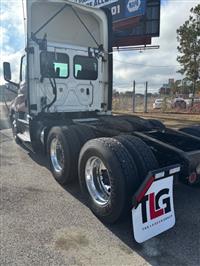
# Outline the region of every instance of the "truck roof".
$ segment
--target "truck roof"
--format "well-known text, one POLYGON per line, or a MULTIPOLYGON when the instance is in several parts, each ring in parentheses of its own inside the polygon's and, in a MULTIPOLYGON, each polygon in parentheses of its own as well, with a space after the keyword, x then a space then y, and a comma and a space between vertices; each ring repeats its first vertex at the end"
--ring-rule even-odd
POLYGON ((74 45, 98 48, 99 45, 103 45, 104 51, 108 51, 108 20, 105 12, 101 9, 83 5, 78 4, 70 1, 64 0, 27 0, 27 27, 28 37, 31 38, 32 33, 37 33, 37 38, 43 38, 45 34, 48 41, 68 44, 72 44, 74 45), (53 18, 49 23, 45 24, 52 16, 53 18), (46 25, 40 30, 39 30, 43 24, 46 25))

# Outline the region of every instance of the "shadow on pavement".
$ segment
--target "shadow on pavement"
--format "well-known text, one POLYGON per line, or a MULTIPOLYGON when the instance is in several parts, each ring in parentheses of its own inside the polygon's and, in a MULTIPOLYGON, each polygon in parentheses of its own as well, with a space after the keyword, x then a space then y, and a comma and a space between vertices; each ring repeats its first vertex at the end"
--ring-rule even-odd
MULTIPOLYGON (((182 184, 180 184, 175 187, 174 192, 176 223, 175 227, 164 233, 142 244, 137 244, 133 237, 131 215, 122 222, 112 225, 104 225, 127 246, 132 250, 136 252, 148 262, 152 265, 156 266, 163 265, 171 265, 182 266, 186 265, 195 266, 200 265, 200 187, 193 188, 182 184)), ((62 187, 69 193, 83 204, 87 205, 81 193, 77 178, 76 183, 62 187)), ((47 160, 42 156, 31 153, 29 153, 30 157, 39 164, 48 168, 47 160)))
MULTIPOLYGON (((122 222, 112 225, 104 225, 131 249, 136 252, 148 262, 152 265, 179 265, 177 266, 192 265, 196 266, 200 264, 200 187, 196 188, 192 188, 181 184, 175 188, 174 194, 175 200, 176 224, 174 228, 142 244, 137 244, 133 237, 131 215, 122 222)), ((75 184, 63 188, 81 202, 86 205, 77 182, 75 184)))
POLYGON ((32 152, 30 152, 30 150, 25 147, 22 145, 20 145, 27 149, 29 157, 39 165, 47 168, 48 169, 49 169, 48 162, 45 156, 41 154, 37 154, 32 152))

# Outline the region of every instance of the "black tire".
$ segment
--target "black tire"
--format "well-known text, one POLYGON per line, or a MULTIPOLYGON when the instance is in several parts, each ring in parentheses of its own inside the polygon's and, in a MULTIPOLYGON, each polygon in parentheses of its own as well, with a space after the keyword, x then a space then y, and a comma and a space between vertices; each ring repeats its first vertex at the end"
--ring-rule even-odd
POLYGON ((130 208, 131 204, 131 197, 138 188, 140 184, 140 182, 135 164, 126 148, 118 141, 114 139, 110 138, 102 138, 98 139, 94 139, 86 143, 82 149, 80 154, 79 161, 79 180, 82 191, 87 201, 88 205, 92 211, 98 218, 104 222, 109 224, 114 223, 123 218, 127 212, 130 208), (97 204, 91 195, 88 189, 86 182, 85 171, 88 160, 94 156, 100 159, 104 164, 108 170, 111 189, 109 200, 106 204, 102 205, 97 204))
POLYGON ((180 131, 194 136, 199 137, 200 137, 200 126, 190 126, 192 127, 187 127, 179 129, 180 131))
POLYGON ((50 130, 50 131, 48 135, 47 142, 47 154, 51 171, 52 171, 53 175, 59 184, 60 183, 61 185, 65 185, 70 183, 76 179, 77 173, 78 157, 80 149, 80 145, 79 140, 74 130, 75 129, 64 127, 55 127, 50 130), (62 147, 64 154, 63 153, 64 161, 62 169, 63 170, 57 171, 56 170, 56 169, 51 158, 51 145, 52 141, 56 138, 60 141, 59 142, 62 147))
POLYGON ((78 136, 79 140, 81 144, 82 147, 87 141, 88 141, 95 138, 96 137, 94 132, 93 129, 84 125, 73 125, 72 127, 75 131, 78 136))
POLYGON ((128 135, 126 137, 135 147, 139 153, 143 160, 146 166, 146 168, 148 172, 152 170, 158 169, 159 167, 158 161, 157 160, 150 147, 143 141, 139 138, 134 136, 128 135))
POLYGON ((134 143, 132 143, 128 138, 127 140, 126 135, 121 135, 114 138, 116 139, 126 148, 132 157, 136 165, 138 173, 140 180, 141 184, 142 183, 147 174, 149 170, 146 166, 146 165, 141 154, 138 151, 134 143))
POLYGON ((78 161, 81 148, 81 143, 79 139, 78 135, 75 130, 71 125, 70 127, 64 130, 66 140, 67 140, 69 146, 70 154, 70 176, 71 178, 69 179, 73 181, 78 180, 78 161))
POLYGON ((131 123, 123 118, 124 117, 116 116, 104 116, 106 117, 101 117, 100 120, 105 123, 105 127, 110 129, 115 130, 126 132, 131 132, 133 131, 133 127, 131 123))
POLYGON ((164 124, 160 121, 155 119, 148 119, 148 120, 150 123, 153 129, 165 130, 166 128, 164 124))
POLYGON ((148 121, 148 120, 142 118, 137 116, 131 115, 127 115, 125 116, 120 116, 120 118, 125 120, 131 124, 133 128, 133 131, 147 130, 151 129, 151 125, 148 121))

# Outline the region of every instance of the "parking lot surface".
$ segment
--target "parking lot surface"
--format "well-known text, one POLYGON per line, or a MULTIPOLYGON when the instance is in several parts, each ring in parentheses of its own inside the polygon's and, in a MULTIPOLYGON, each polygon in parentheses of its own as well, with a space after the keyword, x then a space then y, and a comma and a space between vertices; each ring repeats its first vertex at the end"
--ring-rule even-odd
POLYGON ((36 155, 15 143, 10 129, 0 130, 0 253, 0 265, 107 265, 178 265, 182 266, 187 265, 196 266, 200 264, 200 188, 192 188, 182 185, 177 186, 174 190, 175 198, 176 224, 174 228, 140 245, 134 241, 132 231, 131 219, 127 219, 123 222, 112 226, 105 226, 95 217, 85 205, 77 183, 68 187, 61 187, 53 178, 47 166, 45 158, 36 155))

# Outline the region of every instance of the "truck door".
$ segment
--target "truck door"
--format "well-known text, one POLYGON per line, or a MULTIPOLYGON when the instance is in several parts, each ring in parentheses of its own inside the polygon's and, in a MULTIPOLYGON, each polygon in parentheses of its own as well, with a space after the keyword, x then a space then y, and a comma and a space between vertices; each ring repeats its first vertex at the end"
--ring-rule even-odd
POLYGON ((15 102, 15 107, 17 112, 24 114, 28 113, 28 105, 27 88, 27 66, 26 55, 25 55, 21 57, 20 72, 20 78, 18 94, 17 98, 15 102))

